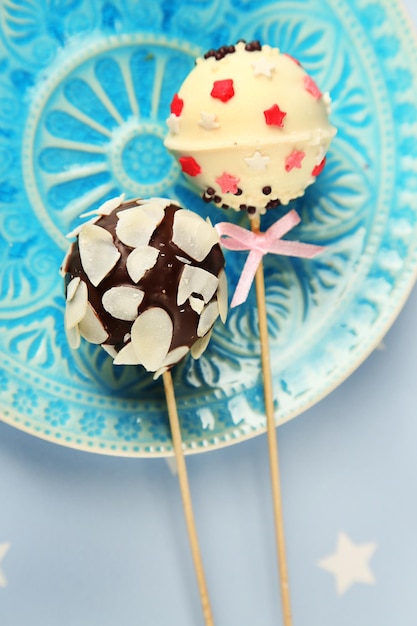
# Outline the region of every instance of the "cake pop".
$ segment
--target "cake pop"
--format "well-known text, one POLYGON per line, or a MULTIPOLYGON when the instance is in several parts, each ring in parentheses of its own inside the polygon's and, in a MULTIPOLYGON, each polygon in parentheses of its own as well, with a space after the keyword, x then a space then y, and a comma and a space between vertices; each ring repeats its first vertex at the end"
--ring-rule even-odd
POLYGON ((177 159, 184 173, 203 193, 203 198, 225 208, 247 211, 250 216, 262 215, 268 210, 303 195, 306 187, 313 183, 325 166, 326 152, 336 131, 329 121, 330 99, 328 94, 323 94, 312 78, 294 58, 268 45, 262 45, 256 41, 248 43, 242 42, 211 51, 196 60, 196 64, 172 99, 170 115, 167 120, 169 132, 164 143, 177 159))
POLYGON ((122 202, 122 197, 105 202, 94 214, 92 218, 75 231, 76 240, 71 246, 62 267, 66 283, 66 304, 65 325, 71 346, 77 349, 81 336, 92 343, 101 345, 114 359, 114 364, 142 365, 157 377, 183 358, 190 351, 197 359, 207 347, 213 325, 219 315, 225 320, 227 308, 227 290, 223 256, 219 243, 219 237, 214 227, 195 213, 182 208, 171 200, 159 198, 122 202))

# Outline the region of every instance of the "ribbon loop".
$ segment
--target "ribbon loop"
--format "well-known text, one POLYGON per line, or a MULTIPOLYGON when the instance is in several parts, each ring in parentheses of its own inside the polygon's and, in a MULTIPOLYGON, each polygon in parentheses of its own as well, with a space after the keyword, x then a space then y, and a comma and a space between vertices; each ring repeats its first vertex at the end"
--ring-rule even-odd
POLYGON ((246 301, 251 286, 258 268, 264 255, 268 253, 311 259, 324 250, 323 246, 293 241, 282 240, 283 236, 290 230, 299 224, 301 220, 296 211, 292 210, 276 222, 264 232, 254 232, 236 225, 225 222, 217 223, 216 229, 220 237, 220 244, 227 249, 237 251, 250 251, 243 269, 231 303, 231 309, 246 301))

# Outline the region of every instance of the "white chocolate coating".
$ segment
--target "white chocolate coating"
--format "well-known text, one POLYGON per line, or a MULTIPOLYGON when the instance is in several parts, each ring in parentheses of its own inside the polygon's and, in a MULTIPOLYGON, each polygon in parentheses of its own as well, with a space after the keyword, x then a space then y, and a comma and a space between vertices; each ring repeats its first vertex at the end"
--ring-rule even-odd
POLYGON ((171 106, 171 115, 167 121, 170 131, 164 143, 178 160, 184 172, 204 194, 205 199, 240 210, 245 209, 251 214, 261 214, 280 203, 285 204, 304 193, 306 187, 314 182, 324 165, 326 152, 336 131, 329 121, 330 97, 322 94, 314 82, 297 61, 275 48, 265 45, 259 50, 248 51, 242 41, 233 50, 218 60, 213 57, 197 59, 196 65, 182 85, 171 106))

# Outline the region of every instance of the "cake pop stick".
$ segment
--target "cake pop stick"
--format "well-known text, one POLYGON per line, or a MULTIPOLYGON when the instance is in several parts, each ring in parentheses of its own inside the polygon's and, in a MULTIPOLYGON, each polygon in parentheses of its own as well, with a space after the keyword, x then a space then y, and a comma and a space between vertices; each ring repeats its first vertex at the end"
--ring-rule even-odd
POLYGON ((162 374, 163 379, 166 399, 170 423, 171 434, 177 467, 178 477, 188 535, 200 596, 203 614, 206 626, 214 626, 214 622, 212 612, 200 548, 198 538, 194 516, 187 472, 184 456, 180 426, 172 378, 170 371, 166 371, 162 374))
MULTIPOLYGON (((303 194, 306 187, 315 181, 325 165, 325 154, 335 131, 328 119, 330 99, 321 93, 316 84, 295 59, 275 49, 255 41, 210 50, 202 59, 197 59, 196 65, 172 100, 171 114, 167 121, 170 132, 165 143, 177 158, 183 171, 203 193, 203 199, 223 207, 246 211, 251 219, 252 233, 248 233, 250 254, 244 272, 246 276, 237 298, 239 302, 243 301, 250 286, 249 273, 256 273, 256 283, 268 441, 284 625, 288 626, 292 623, 284 536, 277 439, 274 411, 262 258, 265 253, 278 251, 268 248, 267 233, 260 233, 260 215, 303 194)), ((231 243, 230 249, 244 249, 231 243)), ((231 235, 227 227, 224 234, 231 235)))
POLYGON ((79 347, 82 337, 94 344, 99 344, 113 357, 115 365, 142 365, 157 378, 162 375, 166 398, 184 512, 206 626, 214 626, 194 518, 177 409, 170 369, 190 351, 197 359, 207 347, 213 325, 218 316, 225 320, 227 308, 227 292, 223 258, 216 230, 199 216, 166 199, 134 200, 123 203, 121 197, 107 202, 94 212, 91 220, 72 233, 78 238, 71 246, 61 268, 66 282, 66 302, 65 325, 70 344, 75 348, 79 347))
MULTIPOLYGON (((291 603, 284 526, 284 521, 279 458, 275 416, 272 374, 270 359, 265 290, 263 265, 261 262, 256 271, 255 279, 258 314, 258 321, 260 336, 261 354, 267 434, 274 520, 277 557, 280 579, 281 601, 283 620, 284 626, 292 626, 291 603)), ((258 233, 261 221, 257 218, 251 221, 252 232, 258 233)))

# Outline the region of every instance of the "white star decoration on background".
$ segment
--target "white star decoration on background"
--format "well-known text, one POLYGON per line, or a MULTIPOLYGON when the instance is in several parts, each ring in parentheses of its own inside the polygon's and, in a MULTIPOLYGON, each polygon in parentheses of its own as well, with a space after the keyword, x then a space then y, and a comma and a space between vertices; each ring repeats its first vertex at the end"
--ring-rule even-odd
POLYGON ((1 567, 1 563, 4 557, 8 551, 10 547, 10 543, 2 543, 4 544, 0 544, 0 587, 6 587, 7 585, 7 581, 1 567))
POLYGON ((337 594, 342 595, 355 583, 375 584, 375 579, 369 565, 370 560, 377 547, 376 543, 358 544, 354 544, 351 540, 345 533, 341 532, 338 537, 338 541, 336 551, 332 554, 318 562, 318 566, 334 574, 335 578, 337 594))

